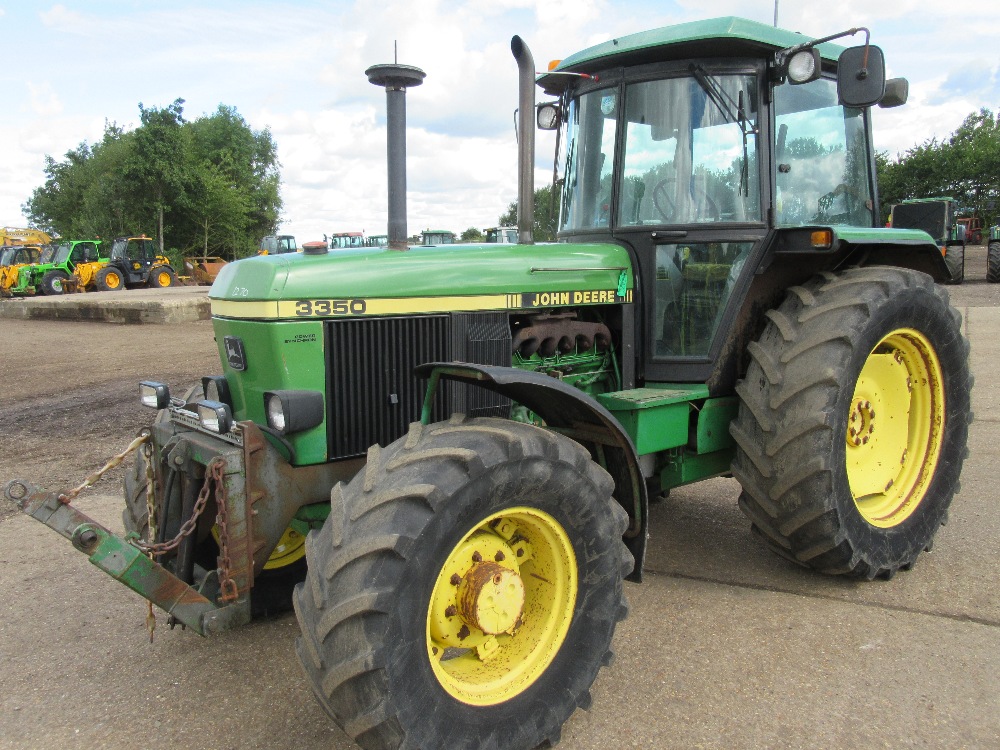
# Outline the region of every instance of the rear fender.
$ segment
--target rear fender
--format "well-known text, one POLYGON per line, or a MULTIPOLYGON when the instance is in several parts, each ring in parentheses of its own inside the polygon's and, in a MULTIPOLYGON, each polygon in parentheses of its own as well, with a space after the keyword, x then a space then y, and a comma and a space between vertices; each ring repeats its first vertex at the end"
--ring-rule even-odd
POLYGON ((630 437, 607 409, 583 392, 556 379, 539 373, 514 368, 460 363, 426 363, 415 368, 416 376, 430 380, 425 400, 422 421, 427 423, 439 379, 455 380, 500 394, 528 408, 544 420, 547 428, 565 435, 584 445, 611 475, 615 483, 614 497, 628 513, 630 523, 623 540, 635 559, 635 568, 626 578, 640 582, 648 529, 648 497, 636 450, 630 437))

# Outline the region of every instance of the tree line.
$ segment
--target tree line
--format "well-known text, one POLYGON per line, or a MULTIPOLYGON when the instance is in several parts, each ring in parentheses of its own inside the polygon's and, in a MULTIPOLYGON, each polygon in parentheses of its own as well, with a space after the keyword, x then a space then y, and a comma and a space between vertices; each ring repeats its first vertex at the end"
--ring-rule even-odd
POLYGON ((253 131, 235 108, 220 104, 215 113, 190 121, 184 119, 182 98, 164 108, 147 108, 139 103, 140 125, 129 132, 115 123, 106 123, 102 139, 94 144, 82 143, 61 161, 45 156, 45 184, 35 189, 22 209, 33 226, 64 237, 79 239, 144 234, 158 239, 160 251, 174 257, 195 253, 236 259, 254 253, 261 237, 275 232, 281 209, 277 149, 269 130, 253 131))
POLYGON ((934 138, 912 148, 891 160, 885 151, 875 154, 883 223, 887 218, 891 205, 905 199, 946 196, 956 199, 962 215, 982 217, 984 226, 996 224, 1000 216, 1000 112, 995 115, 987 107, 970 114, 950 137, 940 140, 934 138))

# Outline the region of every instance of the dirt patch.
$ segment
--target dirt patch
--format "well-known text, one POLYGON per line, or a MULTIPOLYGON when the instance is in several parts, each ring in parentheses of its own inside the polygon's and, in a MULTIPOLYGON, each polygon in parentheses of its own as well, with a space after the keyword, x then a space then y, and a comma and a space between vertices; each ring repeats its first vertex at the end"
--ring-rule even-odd
MULTIPOLYGON (((0 485, 13 478, 24 478, 51 491, 74 486, 127 446, 138 430, 150 423, 155 413, 139 405, 137 382, 146 378, 167 382, 175 393, 181 393, 203 375, 219 373, 220 367, 210 321, 177 324, 136 326, 81 322, 7 320, 0 323, 6 343, 4 356, 0 361, 0 485)), ((122 480, 123 468, 110 471, 101 482, 107 493, 116 494, 122 480)), ((0 501, 0 520, 14 513, 8 503, 0 501)))

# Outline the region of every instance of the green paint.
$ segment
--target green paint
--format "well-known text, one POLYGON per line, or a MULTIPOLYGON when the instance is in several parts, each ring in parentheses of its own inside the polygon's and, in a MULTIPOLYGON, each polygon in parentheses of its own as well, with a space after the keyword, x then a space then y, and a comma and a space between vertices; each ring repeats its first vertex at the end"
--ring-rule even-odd
MULTIPOLYGON (((249 420, 262 425, 267 424, 263 395, 266 390, 311 390, 326 393, 326 364, 324 354, 323 323, 317 320, 274 322, 269 323, 215 318, 213 322, 216 340, 224 373, 230 389, 235 418, 239 421, 249 420), (225 336, 236 336, 243 340, 247 361, 247 370, 238 372, 229 366, 225 346, 225 336)), ((326 420, 319 427, 286 436, 296 451, 296 465, 314 464, 327 459, 326 420)), ((279 451, 286 452, 282 446, 276 445, 279 451)))
POLYGON ((626 269, 626 290, 633 287, 631 264, 625 248, 611 244, 579 244, 549 243, 532 245, 486 244, 418 247, 405 251, 371 248, 340 251, 323 255, 288 254, 249 257, 223 267, 209 293, 212 299, 241 302, 270 300, 329 299, 360 299, 374 297, 416 297, 561 292, 622 288, 621 269, 626 269))
POLYGON ((661 488, 668 489, 729 473, 734 453, 733 449, 728 449, 705 454, 700 454, 678 450, 660 473, 661 488))
POLYGON ((597 400, 611 412, 632 438, 640 455, 652 454, 685 445, 688 441, 691 405, 693 401, 708 398, 708 388, 702 384, 658 384, 654 386, 597 395, 597 400))
MULTIPOLYGON (((738 17, 722 17, 706 20, 669 26, 628 35, 599 44, 564 58, 555 70, 560 71, 582 68, 593 70, 613 64, 614 58, 627 57, 634 59, 654 49, 658 60, 687 58, 698 53, 694 43, 704 48, 704 43, 723 43, 731 56, 743 55, 756 57, 799 44, 815 38, 738 17)), ((843 49, 840 45, 825 43, 818 46, 822 57, 830 61, 835 61, 843 49)))

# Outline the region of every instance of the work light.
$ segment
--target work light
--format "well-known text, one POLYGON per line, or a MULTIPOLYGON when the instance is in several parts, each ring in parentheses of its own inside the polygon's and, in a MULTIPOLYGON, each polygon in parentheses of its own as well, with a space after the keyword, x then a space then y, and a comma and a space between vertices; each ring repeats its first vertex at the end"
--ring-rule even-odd
POLYGON ((140 387, 140 401, 142 405, 157 409, 162 409, 168 407, 170 400, 169 387, 165 384, 153 381, 141 381, 139 385, 140 387))
POLYGON ((222 376, 204 376, 202 379, 203 392, 204 396, 207 400, 220 402, 231 405, 230 393, 227 380, 222 376))
POLYGON ((322 392, 282 390, 264 392, 264 402, 268 425, 280 434, 289 434, 306 430, 321 424, 324 418, 324 401, 322 392))
POLYGON ((802 84, 818 79, 821 73, 820 51, 815 48, 809 48, 795 53, 787 60, 786 69, 788 79, 791 84, 802 84))
POLYGON ((231 429, 233 424, 232 415, 229 406, 218 401, 205 399, 197 402, 197 412, 201 426, 206 430, 220 434, 228 433, 231 429))

